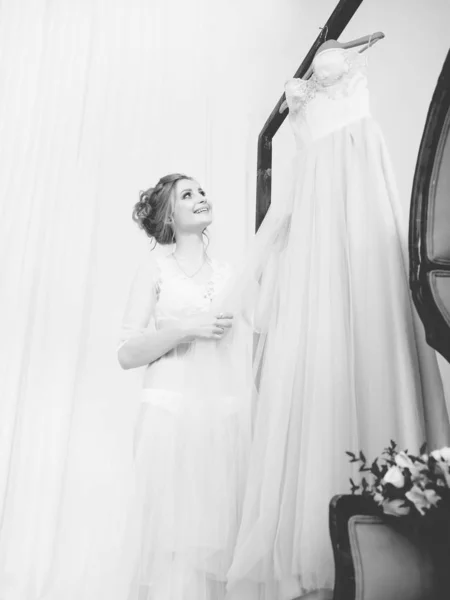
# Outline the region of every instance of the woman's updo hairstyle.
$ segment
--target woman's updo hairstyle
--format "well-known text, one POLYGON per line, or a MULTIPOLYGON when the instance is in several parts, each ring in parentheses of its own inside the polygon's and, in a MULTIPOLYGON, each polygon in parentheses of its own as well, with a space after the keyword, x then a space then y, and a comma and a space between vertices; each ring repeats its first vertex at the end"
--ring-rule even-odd
POLYGON ((156 186, 140 193, 139 201, 135 204, 132 216, 133 220, 144 230, 147 235, 161 245, 168 245, 174 243, 175 239, 172 217, 174 206, 174 202, 173 191, 178 181, 187 179, 192 181, 191 177, 181 174, 176 173, 165 176, 160 179, 156 186))

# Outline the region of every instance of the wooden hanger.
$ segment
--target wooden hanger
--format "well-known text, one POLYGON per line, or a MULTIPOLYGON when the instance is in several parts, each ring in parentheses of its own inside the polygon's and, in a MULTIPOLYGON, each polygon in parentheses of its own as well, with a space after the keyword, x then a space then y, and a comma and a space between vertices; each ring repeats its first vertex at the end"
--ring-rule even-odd
POLYGON ((382 32, 376 32, 376 33, 364 36, 360 38, 355 39, 348 42, 342 43, 336 40, 327 40, 320 46, 316 52, 315 56, 327 49, 336 48, 341 48, 346 49, 363 45, 368 45, 359 52, 362 52, 375 43, 385 37, 385 34, 382 32))
MULTIPOLYGON (((347 49, 360 46, 365 46, 358 53, 362 53, 377 42, 385 37, 384 32, 376 32, 376 33, 368 35, 346 42, 342 43, 336 40, 328 40, 321 44, 316 52, 312 62, 310 66, 302 79, 306 80, 309 79, 313 72, 313 65, 315 57, 327 49, 338 48, 347 49)), ((282 113, 287 107, 287 103, 285 99, 278 112, 282 113)))

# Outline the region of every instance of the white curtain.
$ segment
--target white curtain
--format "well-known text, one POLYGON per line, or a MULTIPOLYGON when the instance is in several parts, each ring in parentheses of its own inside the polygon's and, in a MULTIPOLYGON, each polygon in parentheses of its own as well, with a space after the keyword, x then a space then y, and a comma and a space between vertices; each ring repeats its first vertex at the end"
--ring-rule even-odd
MULTIPOLYGON (((212 230, 213 251, 234 260, 241 255, 252 227, 256 137, 265 117, 282 89, 257 104, 265 72, 276 72, 276 63, 269 69, 266 57, 286 55, 285 40, 276 52, 267 41, 270 31, 281 40, 284 29, 294 32, 291 17, 298 6, 286 0, 284 14, 277 0, 255 1, 214 3, 203 0, 1 0, 0 5, 0 517, 0 600, 92 600, 107 597, 114 584, 110 570, 118 555, 129 481, 132 431, 140 373, 121 373, 115 358, 116 338, 131 278, 141 253, 149 250, 147 241, 131 221, 131 210, 140 189, 154 184, 161 175, 177 170, 198 177, 216 203, 216 224, 212 230)), ((281 82, 291 73, 291 68, 277 74, 281 82)))

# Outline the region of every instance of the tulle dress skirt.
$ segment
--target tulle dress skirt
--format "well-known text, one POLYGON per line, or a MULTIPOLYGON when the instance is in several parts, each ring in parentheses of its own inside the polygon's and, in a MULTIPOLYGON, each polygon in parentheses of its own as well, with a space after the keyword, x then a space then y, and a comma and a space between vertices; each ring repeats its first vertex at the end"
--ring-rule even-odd
POLYGON ((426 439, 434 447, 449 441, 448 417, 435 355, 425 343, 422 328, 415 317, 409 293, 404 242, 401 235, 401 213, 386 147, 378 125, 369 117, 355 121, 310 144, 306 152, 299 152, 294 165, 294 190, 285 203, 275 200, 256 237, 250 258, 241 277, 240 296, 250 304, 260 305, 255 318, 259 319, 260 341, 255 353, 255 371, 258 390, 257 412, 243 517, 233 564, 228 574, 230 597, 275 600, 294 598, 312 590, 333 588, 334 579, 333 560, 328 528, 328 506, 333 495, 350 491, 349 477, 356 476, 344 452, 363 449, 369 458, 379 455, 392 438, 403 448, 417 450, 426 439))
POLYGON ((239 334, 235 331, 227 342, 198 342, 181 346, 150 366, 149 388, 143 388, 135 435, 135 491, 129 512, 129 521, 124 548, 124 563, 121 568, 128 584, 121 597, 125 600, 222 600, 226 592, 226 576, 232 560, 241 514, 250 440, 250 398, 243 378, 250 370, 245 364, 245 356, 249 357, 248 336, 241 337, 242 347, 236 340, 239 334), (242 360, 237 361, 230 348, 240 348, 242 360))

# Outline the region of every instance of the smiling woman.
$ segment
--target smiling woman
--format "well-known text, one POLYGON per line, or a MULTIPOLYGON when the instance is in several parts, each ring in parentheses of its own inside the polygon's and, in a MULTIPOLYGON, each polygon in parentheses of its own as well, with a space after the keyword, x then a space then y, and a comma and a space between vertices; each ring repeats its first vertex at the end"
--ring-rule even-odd
POLYGON ((134 283, 125 318, 123 338, 119 350, 119 362, 125 368, 139 367, 153 362, 181 344, 196 338, 219 340, 232 323, 232 315, 217 315, 205 312, 214 295, 223 288, 229 277, 230 269, 226 264, 220 264, 210 258, 206 252, 203 236, 207 227, 212 223, 212 209, 205 193, 196 181, 184 175, 174 174, 162 177, 156 186, 140 194, 140 198, 133 211, 133 218, 154 242, 162 246, 176 243, 176 249, 162 260, 146 260, 134 283), (173 310, 172 296, 165 307, 166 286, 162 286, 163 273, 178 284, 184 282, 184 289, 170 289, 170 293, 179 304, 180 296, 197 291, 197 301, 203 301, 195 307, 203 312, 200 316, 190 309, 187 315, 181 302, 182 310, 173 310), (163 314, 159 315, 157 332, 149 339, 140 335, 152 317, 155 307, 159 311, 165 306, 163 314))
POLYGON ((182 230, 196 232, 203 224, 205 229, 212 221, 211 203, 206 200, 206 195, 197 182, 190 177, 180 174, 172 174, 161 178, 155 188, 151 188, 141 193, 139 202, 135 206, 133 213, 133 218, 146 233, 158 243, 162 245, 171 244, 175 242, 175 226, 182 230), (204 214, 203 222, 192 216, 198 214, 204 214))
POLYGON ((156 598, 198 600, 220 600, 224 597, 226 574, 229 568, 237 532, 250 436, 249 395, 246 376, 250 371, 245 363, 247 334, 243 322, 224 309, 221 299, 232 272, 229 267, 210 258, 205 249, 204 233, 212 221, 212 205, 201 186, 192 178, 177 173, 162 178, 155 187, 141 193, 132 217, 154 242, 164 246, 175 242, 175 250, 160 259, 154 259, 151 252, 137 273, 126 309, 118 354, 120 365, 126 369, 147 366, 135 438, 136 493, 131 507, 127 539, 123 545, 125 561, 132 559, 130 582, 122 598, 145 600, 156 598))

